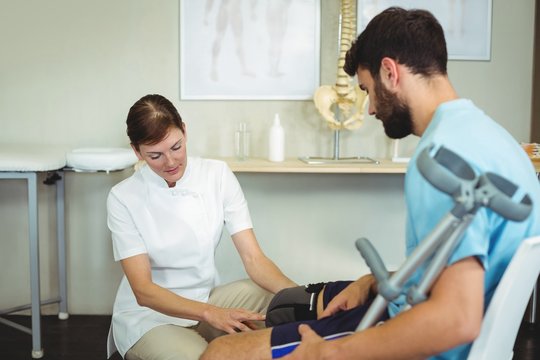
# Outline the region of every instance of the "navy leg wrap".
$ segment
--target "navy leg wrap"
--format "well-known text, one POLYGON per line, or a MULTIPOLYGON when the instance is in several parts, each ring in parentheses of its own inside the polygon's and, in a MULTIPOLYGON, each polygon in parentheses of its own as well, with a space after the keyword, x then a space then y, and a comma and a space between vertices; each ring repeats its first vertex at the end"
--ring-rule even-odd
POLYGON ((307 320, 315 320, 317 317, 317 299, 320 292, 324 287, 326 283, 320 283, 284 289, 275 294, 268 307, 265 323, 267 327, 272 327, 286 323, 307 320))

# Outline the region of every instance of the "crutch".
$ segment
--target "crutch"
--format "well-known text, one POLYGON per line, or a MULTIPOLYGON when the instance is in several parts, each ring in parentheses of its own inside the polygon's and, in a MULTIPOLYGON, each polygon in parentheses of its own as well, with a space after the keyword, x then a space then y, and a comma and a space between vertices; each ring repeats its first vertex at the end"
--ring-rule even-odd
POLYGON ((418 156, 417 165, 422 176, 437 189, 451 196, 455 202, 454 206, 411 254, 397 271, 390 275, 378 253, 366 237, 358 239, 355 244, 378 282, 378 294, 355 331, 359 331, 372 327, 385 310, 388 303, 403 294, 409 306, 413 306, 427 299, 427 294, 433 284, 446 265, 451 255, 458 244, 465 230, 481 207, 487 207, 503 217, 513 221, 522 221, 528 217, 532 208, 532 201, 528 195, 524 195, 520 202, 511 200, 518 187, 501 176, 488 172, 478 176, 463 158, 441 146, 433 157, 429 154, 433 149, 433 145, 423 150, 418 156), (412 286, 406 294, 404 292, 404 284, 411 277, 418 267, 428 261, 426 269, 419 283, 412 286))

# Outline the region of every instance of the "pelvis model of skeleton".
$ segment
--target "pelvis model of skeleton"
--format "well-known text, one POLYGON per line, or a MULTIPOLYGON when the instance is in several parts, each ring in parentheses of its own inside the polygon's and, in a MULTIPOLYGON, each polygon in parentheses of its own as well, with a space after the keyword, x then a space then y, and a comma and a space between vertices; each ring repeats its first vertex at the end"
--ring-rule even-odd
POLYGON ((337 80, 335 85, 324 85, 319 87, 314 94, 314 102, 317 109, 328 124, 331 129, 338 130, 346 129, 351 130, 359 128, 362 124, 364 117, 364 110, 368 100, 367 94, 358 87, 351 84, 351 78, 347 75, 343 69, 346 53, 350 48, 353 41, 356 35, 356 11, 355 0, 342 0, 341 4, 340 47, 337 70, 337 80))

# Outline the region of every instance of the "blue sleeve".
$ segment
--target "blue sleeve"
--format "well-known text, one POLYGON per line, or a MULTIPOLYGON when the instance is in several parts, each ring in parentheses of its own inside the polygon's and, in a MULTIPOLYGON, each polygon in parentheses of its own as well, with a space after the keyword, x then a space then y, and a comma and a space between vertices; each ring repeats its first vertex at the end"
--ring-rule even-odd
MULTIPOLYGON (((451 210, 455 204, 454 199, 449 195, 442 192, 431 185, 419 172, 415 161, 409 167, 406 179, 405 186, 407 206, 407 255, 436 228, 440 222, 451 210)), ((465 231, 457 247, 449 260, 449 265, 467 257, 474 256, 478 257, 484 266, 489 245, 488 238, 488 222, 485 209, 481 209, 475 216, 465 231)))

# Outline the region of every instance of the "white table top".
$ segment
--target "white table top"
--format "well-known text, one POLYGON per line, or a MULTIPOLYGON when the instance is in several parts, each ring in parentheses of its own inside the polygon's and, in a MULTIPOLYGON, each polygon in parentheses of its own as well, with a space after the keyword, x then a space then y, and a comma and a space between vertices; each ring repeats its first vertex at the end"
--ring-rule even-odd
POLYGON ((66 148, 64 147, 45 145, 7 144, 0 144, 0 172, 34 172, 49 171, 61 169, 66 165, 66 148))

